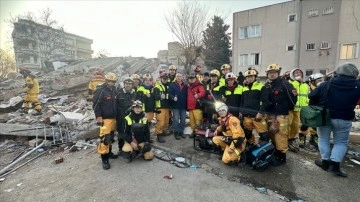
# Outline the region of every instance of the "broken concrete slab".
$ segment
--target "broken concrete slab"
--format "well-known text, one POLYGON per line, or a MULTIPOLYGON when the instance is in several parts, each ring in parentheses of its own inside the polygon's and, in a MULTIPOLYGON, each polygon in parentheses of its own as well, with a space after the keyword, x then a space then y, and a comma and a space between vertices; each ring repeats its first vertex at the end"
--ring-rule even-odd
POLYGON ((70 112, 59 112, 59 113, 51 117, 50 118, 50 122, 53 123, 59 123, 57 124, 66 123, 76 123, 83 119, 84 119, 84 115, 80 113, 70 112))
POLYGON ((43 142, 43 139, 37 138, 30 140, 28 143, 30 147, 35 147, 43 142))

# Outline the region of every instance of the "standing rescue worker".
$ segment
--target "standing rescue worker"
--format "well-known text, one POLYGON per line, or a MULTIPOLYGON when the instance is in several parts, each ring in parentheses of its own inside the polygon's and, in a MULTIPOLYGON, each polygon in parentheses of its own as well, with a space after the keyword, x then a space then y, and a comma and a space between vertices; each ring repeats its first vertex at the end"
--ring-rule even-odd
POLYGON ((154 155, 151 149, 151 144, 149 143, 150 139, 150 132, 144 112, 142 111, 143 105, 141 101, 137 100, 132 104, 132 110, 129 115, 125 116, 125 140, 124 144, 122 148, 123 153, 122 157, 126 159, 128 163, 132 162, 134 157, 138 158, 143 157, 144 160, 152 160, 154 155))
POLYGON ((26 94, 23 100, 23 104, 22 109, 24 112, 29 112, 27 111, 33 107, 31 106, 33 106, 37 113, 37 115, 40 115, 41 113, 42 108, 41 104, 38 99, 39 91, 39 83, 35 76, 31 74, 31 71, 27 69, 20 69, 19 73, 22 74, 22 75, 25 80, 24 91, 26 94))
POLYGON ((210 72, 210 79, 211 83, 210 84, 206 89, 207 93, 208 109, 208 114, 207 121, 211 123, 217 123, 217 114, 215 108, 215 103, 218 99, 220 102, 221 98, 221 94, 220 89, 222 86, 220 83, 219 79, 220 77, 220 72, 217 70, 215 69, 210 72))
MULTIPOLYGON (((296 68, 290 71, 290 79, 289 81, 297 91, 297 101, 294 109, 289 111, 289 126, 288 141, 288 145, 289 151, 297 153, 299 150, 299 145, 297 141, 296 142, 296 137, 299 131, 300 123, 300 111, 302 107, 308 106, 308 102, 309 86, 304 81, 303 72, 298 68, 296 68)), ((300 130, 300 134, 305 132, 306 131, 308 127, 306 126, 302 126, 300 130)))
POLYGON ((169 86, 168 79, 169 79, 167 73, 164 72, 160 75, 161 81, 156 84, 154 88, 154 90, 155 106, 158 114, 156 116, 157 121, 156 125, 156 129, 157 141, 160 143, 164 143, 166 142, 164 138, 164 130, 168 128, 169 123, 170 113, 169 109, 170 107, 168 90, 169 86))
POLYGON ((136 91, 141 84, 141 77, 137 74, 133 74, 131 77, 133 81, 133 87, 135 90, 136 91))
POLYGON ((190 126, 193 132, 193 133, 188 137, 193 138, 195 137, 195 133, 194 133, 196 125, 200 125, 202 122, 203 116, 202 107, 202 103, 201 101, 205 96, 206 95, 204 87, 203 87, 198 79, 197 80, 196 74, 190 74, 188 77, 188 81, 187 102, 187 109, 189 110, 190 126))
POLYGON ((155 101, 153 91, 153 87, 154 87, 152 82, 153 80, 151 74, 144 74, 143 77, 143 84, 138 87, 136 94, 136 99, 141 101, 143 104, 143 110, 146 114, 146 116, 148 123, 151 123, 154 117, 155 105, 155 101))
POLYGON ((132 104, 136 97, 136 93, 133 87, 133 81, 131 77, 128 77, 124 79, 123 84, 124 82, 124 87, 122 88, 118 88, 116 91, 117 114, 116 118, 118 137, 118 146, 119 150, 118 155, 121 155, 122 148, 124 144, 125 118, 130 112, 132 104))
POLYGON ((246 140, 244 132, 240 125, 240 120, 236 117, 228 113, 228 107, 223 103, 216 103, 216 110, 220 117, 219 120, 219 125, 215 131, 215 135, 212 139, 215 145, 220 146, 223 152, 222 160, 225 164, 230 165, 236 164, 239 162, 242 155, 241 154, 245 149, 246 144, 246 140))
POLYGON ((227 74, 231 72, 231 66, 228 64, 223 64, 220 69, 221 69, 221 78, 219 78, 219 81, 222 86, 224 86, 226 83, 226 78, 225 78, 227 74))
POLYGON ((101 84, 105 83, 105 79, 103 75, 103 69, 101 68, 96 68, 95 73, 95 74, 91 79, 88 86, 88 100, 91 101, 92 101, 94 92, 96 89, 98 85, 103 85, 101 84))
POLYGON ((177 71, 177 67, 174 65, 170 65, 168 69, 169 71, 169 76, 168 74, 169 78, 169 82, 171 83, 175 81, 175 79, 177 71))
POLYGON ((270 138, 275 146, 276 148, 272 162, 271 162, 273 166, 277 166, 282 165, 286 163, 286 153, 288 149, 288 132, 289 128, 288 121, 288 115, 290 110, 294 109, 295 104, 297 100, 296 94, 297 95, 296 91, 292 85, 288 82, 283 79, 279 76, 281 69, 278 64, 272 64, 267 67, 266 73, 269 81, 265 85, 265 92, 267 97, 266 102, 261 105, 260 111, 266 111, 268 114, 268 120, 271 124, 268 131, 270 138))
POLYGON ((235 116, 239 116, 239 110, 241 101, 241 97, 243 89, 243 85, 238 85, 236 77, 232 72, 231 72, 226 75, 226 85, 221 87, 220 90, 222 98, 222 101, 227 105, 229 109, 229 113, 230 113, 235 116))
POLYGON ((112 144, 114 141, 114 133, 116 129, 116 93, 115 84, 117 80, 116 74, 110 72, 105 75, 105 83, 99 86, 94 93, 93 104, 93 109, 95 114, 96 120, 97 125, 101 126, 100 131, 99 138, 100 136, 100 142, 98 146, 98 153, 101 154, 102 164, 104 170, 110 169, 109 158, 117 158, 112 152, 112 144))
POLYGON ((240 117, 243 118, 243 127, 247 141, 250 145, 255 143, 255 137, 252 132, 255 128, 260 137, 258 141, 264 141, 269 142, 269 136, 267 132, 267 123, 265 119, 265 110, 261 111, 261 103, 268 103, 268 98, 265 92, 264 84, 256 80, 258 73, 255 69, 249 68, 245 73, 245 78, 243 90, 242 94, 241 109, 246 109, 250 110, 241 112, 240 117))

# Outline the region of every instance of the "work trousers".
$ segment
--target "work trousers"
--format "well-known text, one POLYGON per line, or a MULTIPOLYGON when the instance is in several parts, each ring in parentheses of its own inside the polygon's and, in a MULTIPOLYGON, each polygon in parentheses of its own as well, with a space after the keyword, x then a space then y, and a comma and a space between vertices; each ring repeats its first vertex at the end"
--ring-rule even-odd
POLYGON ((275 146, 276 150, 280 151, 284 153, 288 150, 288 132, 289 128, 288 123, 288 117, 285 115, 269 115, 268 118, 269 129, 268 133, 270 138, 272 142, 275 146))
POLYGON ((170 114, 169 109, 159 109, 157 110, 161 112, 160 113, 156 115, 157 122, 156 125, 156 134, 158 135, 163 134, 164 130, 168 127, 169 123, 169 119, 170 117, 169 112, 170 114))
POLYGON ((192 109, 194 110, 189 110, 190 126, 193 131, 195 130, 196 125, 200 125, 202 123, 203 115, 202 111, 199 109, 192 109))

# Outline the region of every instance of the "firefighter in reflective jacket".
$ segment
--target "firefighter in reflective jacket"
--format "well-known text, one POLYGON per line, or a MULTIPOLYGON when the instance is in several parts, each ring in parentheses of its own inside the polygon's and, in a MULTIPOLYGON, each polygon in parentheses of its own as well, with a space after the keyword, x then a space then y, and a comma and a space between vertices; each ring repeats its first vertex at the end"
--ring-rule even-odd
MULTIPOLYGON (((303 72, 298 68, 296 68, 290 71, 290 79, 289 81, 297 91, 297 101, 294 109, 289 111, 289 124, 288 143, 289 151, 291 151, 297 153, 299 150, 299 145, 297 141, 296 140, 296 136, 298 135, 299 131, 300 123, 300 109, 303 107, 308 106, 308 101, 309 87, 307 83, 305 83, 304 78, 303 72)), ((300 130, 304 130, 306 131, 308 127, 303 125, 300 129, 300 130)))
POLYGON ((221 74, 222 74, 221 78, 219 78, 220 85, 224 86, 226 83, 226 78, 225 78, 227 74, 231 72, 231 66, 228 64, 223 64, 220 69, 221 70, 221 74))
POLYGON ((151 75, 149 74, 144 74, 143 77, 143 84, 138 87, 136 94, 136 99, 141 101, 143 104, 143 110, 146 114, 146 117, 149 123, 153 120, 154 116, 155 106, 155 101, 153 91, 153 87, 154 87, 152 83, 153 80, 151 75))
POLYGON ((129 164, 133 159, 134 157, 138 158, 143 157, 144 160, 152 160, 154 155, 151 149, 151 144, 149 143, 150 139, 150 132, 149 128, 147 124, 147 119, 142 109, 143 105, 141 101, 135 100, 132 106, 132 110, 129 115, 125 117, 125 142, 122 148, 123 153, 122 155, 127 161, 129 164))
POLYGON ((216 111, 214 107, 217 100, 221 101, 221 94, 220 89, 222 86, 219 81, 220 76, 220 72, 217 70, 215 69, 210 72, 210 83, 207 87, 206 89, 207 95, 208 117, 206 117, 208 122, 213 122, 217 123, 217 116, 216 111))
POLYGON ((246 138, 249 144, 255 144, 255 137, 252 132, 254 128, 260 137, 258 141, 264 141, 269 142, 269 137, 267 133, 267 123, 265 119, 265 111, 260 111, 261 104, 266 102, 267 97, 264 91, 264 84, 256 80, 258 73, 255 69, 249 68, 245 73, 245 78, 243 90, 242 94, 241 109, 245 109, 240 115, 241 118, 243 118, 243 125, 246 138), (246 111, 247 108, 250 111, 246 111))
POLYGON ((229 109, 229 113, 230 113, 235 116, 239 116, 239 110, 241 101, 241 97, 243 89, 243 85, 238 85, 236 77, 232 72, 231 72, 226 75, 226 85, 221 87, 220 90, 223 102, 227 105, 229 109))
POLYGON ((105 79, 103 75, 103 69, 101 68, 97 68, 95 71, 95 75, 92 77, 90 83, 89 81, 88 92, 88 100, 91 101, 92 101, 94 92, 96 89, 98 85, 103 85, 101 84, 105 83, 105 79))
POLYGON ((100 136, 100 142, 98 146, 98 152, 101 156, 103 169, 110 169, 109 158, 116 158, 117 156, 112 153, 112 147, 111 145, 114 141, 114 133, 116 129, 116 97, 115 84, 117 80, 116 74, 110 72, 105 75, 105 83, 99 86, 94 93, 93 104, 93 109, 95 114, 96 120, 97 125, 101 126, 100 131, 99 138, 100 136))
POLYGON ((20 69, 20 72, 18 73, 22 74, 23 78, 25 79, 25 83, 24 90, 26 94, 23 100, 23 111, 26 112, 33 107, 31 106, 34 105, 34 107, 37 112, 37 114, 41 114, 41 108, 42 110, 41 104, 38 99, 39 89, 39 85, 38 81, 34 75, 32 75, 30 70, 24 69, 20 69))
POLYGON ((164 136, 164 130, 168 128, 170 115, 170 110, 169 112, 170 107, 168 89, 169 89, 168 76, 166 72, 164 72, 159 76, 161 77, 161 81, 156 84, 154 88, 155 106, 158 114, 156 116, 157 121, 156 125, 156 129, 157 141, 160 143, 164 143, 166 142, 163 136, 164 136))
POLYGON ((220 146, 223 151, 222 161, 226 164, 230 165, 233 164, 237 164, 240 160, 242 152, 244 152, 246 144, 246 141, 244 132, 240 125, 240 120, 236 117, 228 113, 228 107, 223 103, 216 103, 216 110, 220 116, 219 121, 219 125, 215 131, 215 135, 212 140, 218 146, 220 146))

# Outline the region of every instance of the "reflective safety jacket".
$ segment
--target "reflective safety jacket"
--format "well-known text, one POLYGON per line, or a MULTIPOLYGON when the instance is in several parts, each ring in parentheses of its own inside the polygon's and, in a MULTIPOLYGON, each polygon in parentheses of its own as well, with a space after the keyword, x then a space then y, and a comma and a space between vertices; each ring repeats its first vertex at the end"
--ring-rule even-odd
POLYGON ((241 149, 245 148, 246 143, 245 134, 243 130, 240 125, 240 120, 236 117, 228 113, 225 117, 221 118, 220 116, 219 121, 219 125, 217 128, 217 133, 221 135, 221 134, 226 138, 230 138, 231 142, 229 146, 233 150, 236 148, 241 149))
POLYGON ((155 100, 153 90, 153 86, 148 86, 142 85, 137 89, 136 96, 136 100, 138 100, 142 101, 143 105, 143 111, 148 112, 154 112, 155 108, 155 100), (150 97, 147 96, 150 95, 150 97))
POLYGON ((147 142, 151 141, 150 140, 150 132, 149 127, 147 123, 147 118, 146 118, 144 113, 137 114, 132 111, 130 114, 125 117, 125 130, 124 134, 125 134, 124 140, 130 143, 134 140, 138 143, 147 142))
POLYGON ((155 99, 155 107, 158 108, 170 108, 169 97, 168 91, 169 87, 169 83, 165 83, 164 85, 161 81, 157 83, 156 84, 153 90, 155 99), (164 95, 165 97, 163 100, 161 97, 161 95, 164 95))
POLYGON ((221 92, 221 96, 225 97, 226 98, 226 102, 225 103, 229 108, 229 112, 234 115, 236 115, 239 113, 239 109, 240 107, 242 94, 243 88, 241 85, 237 85, 237 83, 235 83, 235 86, 231 88, 227 86, 222 86, 220 90, 221 92))
POLYGON ((99 85, 103 85, 101 84, 105 83, 105 79, 103 75, 97 75, 93 76, 89 84, 88 89, 89 95, 92 95, 96 89, 96 87, 99 85))
POLYGON ((25 86, 24 90, 27 94, 32 95, 39 94, 39 85, 38 81, 34 76, 30 75, 28 75, 25 79, 25 86))
POLYGON ((291 80, 290 78, 289 82, 293 85, 297 92, 297 101, 295 106, 294 111, 300 111, 301 107, 308 106, 309 101, 308 96, 309 92, 309 88, 308 84, 301 82, 300 82, 296 80, 291 80))
POLYGON ((214 97, 210 99, 209 100, 214 102, 214 98, 217 99, 215 100, 220 100, 221 98, 221 94, 220 89, 222 86, 219 81, 218 82, 209 84, 207 87, 206 91, 208 92, 208 95, 212 95, 210 94, 212 93, 214 97), (211 93, 210 92, 211 90, 211 93))
MULTIPOLYGON (((265 93, 264 92, 264 84, 258 81, 256 81, 252 83, 244 86, 243 89, 242 97, 241 108, 248 109, 250 110, 247 112, 243 112, 243 115, 253 117, 259 112, 262 102, 266 102, 267 97, 265 93), (254 112, 251 112, 249 111, 253 111, 254 112)), ((264 112, 260 112, 261 114, 266 113, 264 112)))

